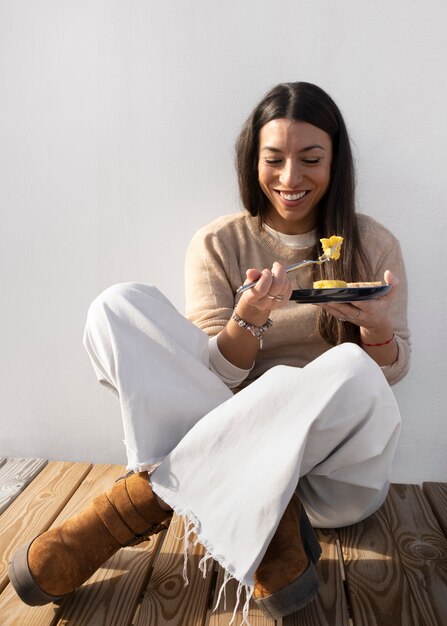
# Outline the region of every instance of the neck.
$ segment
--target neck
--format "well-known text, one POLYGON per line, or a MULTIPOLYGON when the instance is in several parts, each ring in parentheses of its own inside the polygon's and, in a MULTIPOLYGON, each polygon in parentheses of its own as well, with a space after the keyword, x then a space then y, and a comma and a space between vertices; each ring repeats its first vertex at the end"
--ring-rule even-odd
POLYGON ((311 232, 315 229, 315 225, 311 225, 307 224, 305 225, 293 224, 287 225, 283 224, 281 225, 275 224, 275 220, 269 217, 264 220, 265 224, 277 232, 281 234, 290 235, 303 235, 311 232))

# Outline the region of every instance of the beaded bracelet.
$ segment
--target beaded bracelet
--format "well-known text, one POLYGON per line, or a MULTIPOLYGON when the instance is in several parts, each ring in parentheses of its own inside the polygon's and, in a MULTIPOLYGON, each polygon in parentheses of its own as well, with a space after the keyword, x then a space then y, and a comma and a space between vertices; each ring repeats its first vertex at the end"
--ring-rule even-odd
POLYGON ((378 347, 386 345, 392 342, 395 337, 395 334, 393 333, 392 337, 388 340, 384 342, 380 343, 372 344, 361 342, 362 345, 368 347, 378 347))
POLYGON ((263 339, 262 334, 269 329, 273 325, 273 321, 269 318, 267 320, 265 324, 261 326, 256 326, 247 322, 241 318, 234 309, 232 319, 237 323, 239 327, 243 328, 248 331, 254 336, 259 339, 260 347, 261 351, 263 347, 263 339))

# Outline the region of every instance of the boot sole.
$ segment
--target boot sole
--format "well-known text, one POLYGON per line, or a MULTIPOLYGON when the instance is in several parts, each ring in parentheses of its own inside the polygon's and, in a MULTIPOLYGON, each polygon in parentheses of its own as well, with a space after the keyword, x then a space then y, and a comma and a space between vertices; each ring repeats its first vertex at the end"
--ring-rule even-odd
POLYGON ((254 598, 255 602, 267 617, 274 619, 279 619, 296 611, 302 608, 315 597, 319 589, 320 584, 318 575, 314 567, 321 556, 322 550, 317 538, 315 532, 303 507, 301 507, 300 526, 300 530, 301 540, 305 551, 310 561, 308 568, 302 575, 286 587, 275 593, 264 598, 254 598))
POLYGON ((308 602, 314 598, 318 591, 320 583, 318 575, 311 561, 306 571, 298 578, 287 586, 271 595, 263 598, 256 598, 255 601, 266 617, 277 620, 291 614, 307 605, 308 602))
POLYGON ((47 604, 53 602, 57 602, 66 597, 66 595, 62 596, 52 596, 43 591, 36 582, 30 571, 28 563, 28 554, 29 548, 34 540, 31 540, 17 551, 9 565, 8 570, 8 576, 17 594, 23 602, 30 606, 38 606, 47 604))
POLYGON ((301 539, 306 553, 308 557, 314 564, 317 563, 322 553, 321 547, 314 530, 304 509, 304 507, 301 508, 300 529, 301 539))

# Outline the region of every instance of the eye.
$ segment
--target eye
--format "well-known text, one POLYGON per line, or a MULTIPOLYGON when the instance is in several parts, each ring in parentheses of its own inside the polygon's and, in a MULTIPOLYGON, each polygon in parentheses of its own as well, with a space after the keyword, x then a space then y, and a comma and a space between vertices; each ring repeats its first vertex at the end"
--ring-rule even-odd
POLYGON ((303 163, 310 165, 315 165, 321 162, 321 157, 314 157, 310 158, 306 158, 302 159, 303 163))
POLYGON ((274 159, 264 158, 264 163, 268 165, 277 165, 281 163, 283 161, 280 159, 274 159))

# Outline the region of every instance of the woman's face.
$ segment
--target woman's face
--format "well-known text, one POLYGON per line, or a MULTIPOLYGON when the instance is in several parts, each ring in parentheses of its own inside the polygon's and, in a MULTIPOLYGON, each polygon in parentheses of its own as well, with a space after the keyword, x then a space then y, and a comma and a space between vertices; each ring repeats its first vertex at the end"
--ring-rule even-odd
POLYGON ((329 187, 332 155, 332 142, 330 136, 324 131, 308 123, 281 118, 270 121, 261 128, 259 139, 258 177, 261 188, 269 201, 270 207, 266 216, 266 222, 280 232, 287 234, 300 234, 308 232, 315 227, 318 204, 329 187))

